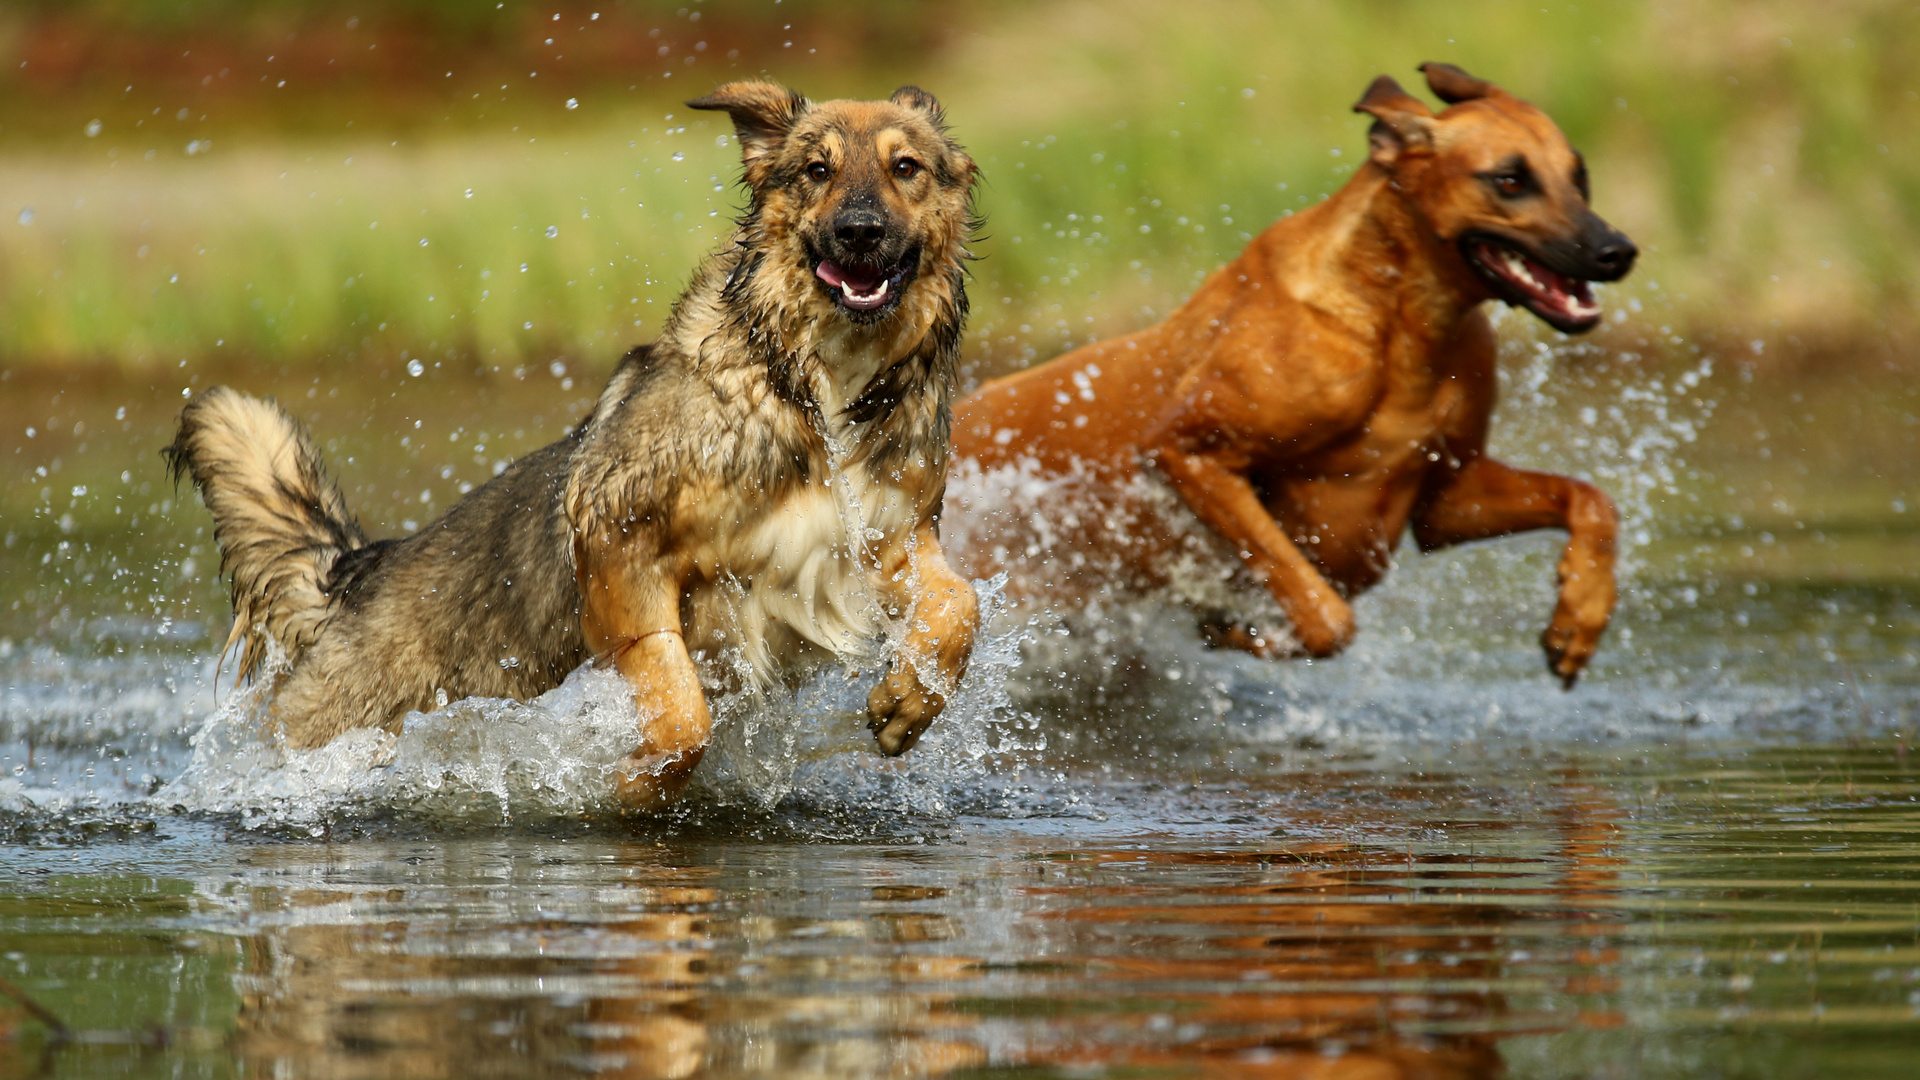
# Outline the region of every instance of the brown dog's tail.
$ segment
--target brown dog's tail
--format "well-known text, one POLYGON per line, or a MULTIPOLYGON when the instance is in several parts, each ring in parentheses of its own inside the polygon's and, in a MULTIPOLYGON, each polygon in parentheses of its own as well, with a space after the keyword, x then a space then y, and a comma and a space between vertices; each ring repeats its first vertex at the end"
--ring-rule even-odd
POLYGON ((279 405, 217 386, 196 396, 184 407, 176 439, 163 453, 176 480, 188 474, 213 516, 222 572, 229 574, 235 621, 226 648, 243 641, 239 678, 256 676, 266 656, 269 636, 292 658, 316 638, 331 613, 326 584, 339 556, 367 544, 367 538, 346 508, 344 499, 325 471, 320 451, 302 427, 279 405))

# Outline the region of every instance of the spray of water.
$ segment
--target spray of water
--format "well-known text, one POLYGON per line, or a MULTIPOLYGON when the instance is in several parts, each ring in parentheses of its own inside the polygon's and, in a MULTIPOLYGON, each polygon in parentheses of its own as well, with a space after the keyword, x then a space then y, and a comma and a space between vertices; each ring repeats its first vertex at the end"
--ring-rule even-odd
MULTIPOLYGON (((615 765, 637 745, 640 721, 629 685, 618 672, 585 664, 556 688, 528 702, 473 697, 407 716, 398 735, 374 728, 346 732, 321 748, 294 749, 277 736, 269 714, 272 674, 230 696, 192 738, 193 758, 182 773, 151 798, 156 807, 236 816, 249 827, 307 828, 317 833, 343 819, 404 816, 444 822, 524 822, 612 814, 615 765)), ((1044 746, 1027 736, 1036 725, 1009 710, 1004 683, 1018 659, 1021 633, 1016 627, 983 636, 971 668, 940 719, 916 749, 900 760, 880 757, 865 726, 864 695, 872 674, 830 664, 794 692, 748 690, 715 697, 715 743, 697 775, 697 801, 763 812, 786 801, 838 812, 948 816, 979 803, 959 794, 976 786, 995 760, 1044 746)), ((978 585, 990 611, 998 606, 998 583, 978 585)))

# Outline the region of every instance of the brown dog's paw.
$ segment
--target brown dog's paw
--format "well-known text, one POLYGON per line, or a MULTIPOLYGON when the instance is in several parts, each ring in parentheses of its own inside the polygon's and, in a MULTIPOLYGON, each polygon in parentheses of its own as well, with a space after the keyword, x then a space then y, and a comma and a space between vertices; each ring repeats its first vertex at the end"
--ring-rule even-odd
POLYGON ((1543 632, 1541 639, 1550 671, 1560 679, 1565 690, 1571 690, 1596 651, 1600 635, 1605 626, 1594 628, 1576 626, 1571 622, 1557 617, 1543 632))
POLYGON ((896 757, 912 748, 945 706, 945 698, 922 685, 909 664, 896 667, 870 691, 868 703, 869 724, 883 753, 896 757))

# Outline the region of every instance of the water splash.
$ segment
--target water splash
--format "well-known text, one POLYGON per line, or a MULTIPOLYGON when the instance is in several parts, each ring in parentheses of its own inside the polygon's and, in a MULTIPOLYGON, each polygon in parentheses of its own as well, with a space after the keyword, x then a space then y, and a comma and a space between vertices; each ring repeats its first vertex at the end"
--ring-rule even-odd
POLYGON ((784 802, 818 810, 871 814, 947 817, 960 813, 993 812, 1015 796, 990 780, 997 772, 1045 751, 1048 745, 1040 719, 1015 707, 1007 689, 1021 663, 1032 628, 1006 616, 1005 578, 974 582, 981 603, 982 627, 967 672, 943 712, 913 750, 895 759, 879 755, 867 726, 865 699, 871 676, 831 665, 790 696, 722 699, 718 704, 714 744, 695 779, 702 794, 716 802, 767 809, 784 802))
MULTIPOLYGON (((193 755, 184 772, 152 797, 154 807, 237 816, 246 827, 306 828, 318 835, 336 820, 403 817, 443 822, 535 822, 618 813, 612 797, 616 765, 638 743, 640 719, 629 684, 617 672, 585 665, 560 686, 530 701, 472 697, 407 717, 399 735, 373 729, 351 730, 318 749, 293 749, 274 733, 266 711, 270 676, 233 694, 192 737, 193 755)), ((1009 711, 1004 684, 1018 660, 1022 631, 1012 627, 982 636, 967 676, 921 744, 900 760, 880 757, 865 726, 864 701, 871 674, 829 665, 796 692, 750 691, 714 697, 715 743, 696 775, 695 800, 762 811, 796 798, 812 808, 846 812, 951 816, 970 802, 955 795, 987 774, 993 758, 1045 746, 1027 736, 1036 724, 1009 711)), ((987 611, 999 607, 999 584, 978 584, 987 611)))

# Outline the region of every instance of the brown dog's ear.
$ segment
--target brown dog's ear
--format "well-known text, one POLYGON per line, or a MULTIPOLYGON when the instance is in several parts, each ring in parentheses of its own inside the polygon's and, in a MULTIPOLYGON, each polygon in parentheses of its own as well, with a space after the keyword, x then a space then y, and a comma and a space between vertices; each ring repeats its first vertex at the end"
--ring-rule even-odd
POLYGON ((1383 166, 1391 166, 1405 155, 1431 151, 1432 113, 1424 103, 1411 96, 1391 77, 1382 74, 1371 84, 1363 97, 1354 107, 1354 111, 1372 114, 1377 120, 1369 132, 1370 159, 1383 166))
POLYGON ((1504 93, 1499 88, 1490 83, 1472 76, 1455 65, 1428 61, 1418 68, 1425 76, 1429 89, 1448 105, 1504 93))
POLYGON ((944 129, 944 110, 934 96, 916 86, 908 85, 898 88, 888 99, 893 103, 925 113, 936 127, 944 129))
POLYGON ((777 149, 794 124, 811 109, 811 104, 804 96, 775 83, 759 80, 747 80, 724 84, 707 96, 686 102, 690 108, 726 111, 732 120, 742 147, 743 159, 748 163, 777 149))

